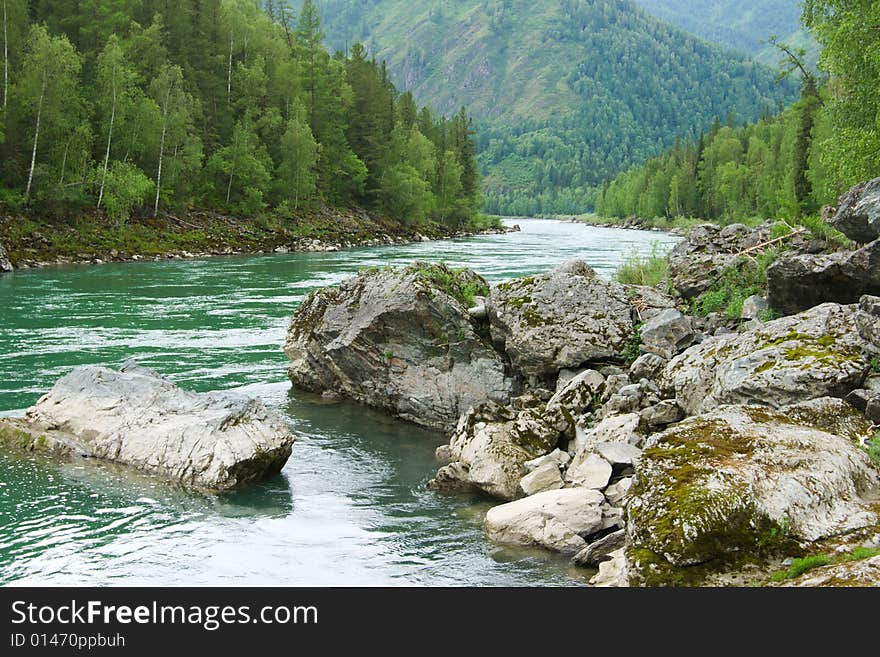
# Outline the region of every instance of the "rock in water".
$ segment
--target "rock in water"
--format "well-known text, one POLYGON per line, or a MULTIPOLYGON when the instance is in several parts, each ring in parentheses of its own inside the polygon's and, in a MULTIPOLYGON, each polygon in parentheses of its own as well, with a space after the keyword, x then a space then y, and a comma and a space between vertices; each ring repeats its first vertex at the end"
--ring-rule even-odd
POLYGON ((876 496, 880 491, 880 474, 858 442, 871 433, 871 424, 841 400, 825 398, 780 411, 754 406, 728 406, 689 420, 650 439, 641 458, 627 506, 628 554, 631 562, 630 575, 642 583, 669 584, 670 568, 681 569, 739 552, 749 555, 772 541, 814 541, 877 524, 876 496))
POLYGON ((618 283, 602 281, 588 265, 580 261, 572 261, 540 276, 517 279, 494 287, 487 303, 493 340, 507 353, 515 370, 526 377, 547 378, 555 376, 561 369, 582 367, 591 362, 620 358, 627 341, 633 334, 632 308, 626 289, 618 283))
POLYGON ((0 273, 7 272, 12 272, 14 268, 11 262, 5 249, 1 243, 0 245, 0 273))
POLYGON ((486 514, 485 525, 489 538, 500 543, 528 546, 537 546, 572 555, 577 553, 587 546, 584 536, 588 536, 602 529, 603 519, 602 505, 605 499, 601 492, 580 488, 570 488, 539 493, 514 502, 494 507, 486 514))
POLYGON ((793 314, 826 302, 846 304, 856 303, 862 295, 880 294, 880 240, 876 240, 856 251, 843 251, 824 255, 794 254, 781 256, 767 270, 769 301, 771 307, 785 314, 793 314))
POLYGON ((125 367, 119 372, 100 367, 89 366, 76 369, 62 379, 27 412, 26 421, 6 426, 38 437, 29 447, 65 451, 121 464, 164 477, 182 485, 216 492, 234 489, 280 472, 291 453, 294 437, 281 417, 267 410, 261 402, 229 393, 194 393, 183 390, 151 370, 134 366, 125 367), (43 433, 50 438, 41 440, 43 433))
POLYGON ((755 403, 777 408, 808 399, 826 396, 842 397, 860 387, 869 369, 869 358, 876 354, 877 347, 860 336, 857 321, 861 316, 870 317, 856 306, 825 304, 800 314, 772 321, 744 333, 716 337, 694 346, 670 361, 661 378, 661 386, 673 396, 689 416, 726 404, 755 403))
POLYGON ((839 207, 834 217, 830 220, 830 224, 839 230, 852 240, 861 243, 867 243, 880 238, 880 177, 857 185, 839 199, 839 207))
POLYGON ((473 405, 489 400, 507 404, 514 387, 505 370, 502 358, 478 331, 480 326, 467 312, 474 295, 487 290, 487 283, 473 272, 420 263, 404 269, 366 271, 343 282, 338 288, 328 288, 312 293, 295 312, 284 349, 292 362, 288 372, 295 386, 319 393, 330 391, 383 410, 418 424, 451 432, 460 416, 473 405))

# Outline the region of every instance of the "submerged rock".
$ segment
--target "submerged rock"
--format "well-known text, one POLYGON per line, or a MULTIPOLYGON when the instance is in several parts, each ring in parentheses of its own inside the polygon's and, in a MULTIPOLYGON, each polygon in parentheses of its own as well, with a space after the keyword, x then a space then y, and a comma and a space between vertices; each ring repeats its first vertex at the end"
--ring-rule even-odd
POLYGON ((581 488, 571 488, 544 492, 513 502, 494 507, 486 514, 485 525, 489 538, 499 543, 543 547, 554 551, 574 555, 588 545, 583 536, 588 536, 602 529, 604 496, 598 491, 581 488))
POLYGON ((877 524, 876 496, 880 491, 880 474, 857 440, 871 433, 871 424, 840 399, 822 399, 781 411, 754 406, 727 406, 686 421, 650 439, 640 461, 627 506, 630 574, 637 573, 639 582, 652 584, 676 582, 670 571, 704 563, 739 552, 751 555, 775 541, 814 541, 877 524))
POLYGON ((632 308, 626 289, 618 283, 603 281, 587 264, 573 260, 543 275, 515 280, 493 287, 487 304, 493 340, 506 352, 515 370, 526 378, 553 378, 561 369, 582 367, 589 363, 609 359, 619 359, 627 341, 633 333, 632 308))
POLYGON ((0 273, 6 273, 11 272, 15 269, 9 259, 6 251, 2 244, 0 244, 0 273))
POLYGON ((20 441, 32 437, 24 446, 29 449, 61 452, 110 461, 162 476, 185 486, 214 491, 234 489, 280 472, 291 453, 294 437, 281 417, 267 410, 261 402, 229 393, 194 393, 183 390, 151 370, 129 365, 117 372, 104 367, 79 367, 58 381, 50 392, 39 400, 22 421, 6 421, 0 430, 8 438, 17 435, 20 441))
POLYGON ((288 372, 295 385, 314 392, 334 392, 366 404, 386 410, 400 418, 429 427, 451 431, 461 415, 474 405, 489 400, 507 404, 515 386, 505 372, 505 364, 467 311, 474 295, 487 287, 484 280, 467 270, 451 270, 442 265, 419 264, 403 269, 366 271, 343 282, 338 288, 327 288, 313 293, 298 307, 289 330, 285 350, 292 363, 288 372))
POLYGON ((861 243, 866 243, 880 238, 880 177, 873 180, 861 183, 855 186, 840 198, 838 210, 829 223, 852 240, 861 243))
POLYGON ((869 369, 869 360, 877 348, 861 337, 857 325, 858 307, 824 304, 801 314, 772 321, 744 333, 715 337, 691 348, 670 361, 661 379, 661 387, 673 394, 686 414, 693 415, 726 404, 753 403, 778 408, 804 400, 826 396, 842 397, 860 386, 869 369))
POLYGON ((856 251, 844 251, 821 255, 801 254, 784 254, 768 267, 767 272, 770 306, 783 314, 793 314, 826 302, 846 304, 856 303, 861 296, 868 294, 880 294, 880 240, 876 240, 856 251))

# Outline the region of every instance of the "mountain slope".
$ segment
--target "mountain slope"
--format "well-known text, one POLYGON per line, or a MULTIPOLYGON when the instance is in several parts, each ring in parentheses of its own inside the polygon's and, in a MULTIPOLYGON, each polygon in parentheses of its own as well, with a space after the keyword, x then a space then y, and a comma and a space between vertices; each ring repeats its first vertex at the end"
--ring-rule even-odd
POLYGON ((714 118, 733 111, 740 119, 752 119, 794 96, 794 86, 776 87, 774 71, 740 59, 647 15, 629 0, 560 0, 538 3, 528 0, 462 0, 452 3, 423 0, 323 0, 321 4, 328 42, 338 49, 361 39, 378 58, 387 60, 395 82, 413 90, 416 98, 448 114, 465 104, 480 121, 480 146, 490 210, 506 212, 573 211, 588 207, 594 187, 621 169, 660 151, 678 136, 706 130, 714 118))

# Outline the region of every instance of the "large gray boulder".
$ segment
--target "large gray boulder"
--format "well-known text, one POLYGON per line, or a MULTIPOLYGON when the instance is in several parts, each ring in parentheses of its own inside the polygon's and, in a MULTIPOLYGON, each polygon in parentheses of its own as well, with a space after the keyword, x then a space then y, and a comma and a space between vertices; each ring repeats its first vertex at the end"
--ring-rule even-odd
POLYGON ((670 359, 694 343, 695 335, 692 318, 684 315, 675 308, 664 310, 646 322, 641 329, 641 342, 640 349, 643 354, 654 354, 666 359, 670 359))
POLYGON ((767 268, 769 305, 783 314, 794 314, 826 302, 846 304, 856 303, 862 295, 880 295, 880 240, 876 240, 856 251, 844 251, 821 255, 801 254, 785 254, 767 268))
POLYGON ((490 540, 506 544, 542 547, 553 551, 574 555, 589 545, 584 538, 602 530, 604 522, 603 513, 604 496, 600 492, 583 488, 571 488, 544 492, 490 509, 485 518, 485 527, 490 540))
POLYGON ((725 404, 758 404, 777 408, 808 399, 826 396, 842 397, 861 386, 870 368, 869 361, 879 348, 860 337, 856 321, 861 312, 857 306, 823 304, 801 314, 769 322, 747 332, 716 337, 694 346, 670 361, 661 378, 661 387, 675 398, 688 415, 698 414, 725 404))
POLYGON ((553 378, 561 369, 582 367, 591 362, 620 358, 626 344, 633 334, 632 307, 626 289, 618 283, 604 281, 587 265, 579 260, 559 266, 547 274, 514 280, 493 287, 487 305, 493 339, 508 355, 515 370, 526 378, 553 378))
POLYGON ((670 275, 671 281, 680 295, 685 298, 696 297, 709 289, 723 270, 737 261, 737 254, 767 240, 770 235, 767 226, 753 229, 741 224, 735 224, 722 228, 712 224, 704 224, 691 229, 684 240, 677 245, 669 255, 670 275))
POLYGON ((11 262, 5 249, 1 243, 0 245, 0 273, 5 273, 12 272, 14 268, 11 262))
POLYGON ((266 409, 262 402, 230 393, 199 394, 185 391, 151 370, 130 365, 117 372, 106 368, 90 366, 76 369, 62 379, 28 411, 24 419, 3 422, 0 432, 7 440, 15 436, 28 449, 54 451, 114 462, 169 479, 184 486, 218 492, 237 488, 279 472, 290 456, 294 438, 284 420, 266 409))
POLYGON ((870 423, 841 400, 826 398, 781 411, 754 406, 727 406, 688 420, 650 439, 641 458, 627 504, 627 547, 631 574, 639 583, 658 584, 680 581, 674 571, 737 554, 753 556, 763 548, 772 549, 790 541, 816 541, 874 525, 878 522, 876 500, 880 490, 880 472, 858 443, 872 432, 870 423))
POLYGON ((311 294, 295 312, 284 349, 291 361, 289 376, 297 387, 316 392, 332 392, 387 411, 400 418, 432 428, 451 431, 461 415, 471 407, 485 401, 508 402, 515 385, 505 373, 505 363, 481 332, 482 326, 467 313, 474 294, 487 289, 485 281, 470 271, 449 269, 442 265, 419 264, 401 269, 369 270, 345 281, 338 287, 323 289, 311 294))
POLYGON ((854 241, 861 243, 867 243, 880 238, 880 177, 855 186, 840 198, 838 210, 829 223, 854 241))
POLYGON ((441 468, 429 483, 429 488, 440 491, 478 490, 503 500, 512 500, 524 495, 519 483, 528 472, 527 463, 553 451, 566 427, 566 419, 559 413, 548 413, 545 406, 537 405, 520 410, 503 407, 491 401, 474 407, 462 416, 448 446, 443 446, 441 450, 449 463, 441 468))

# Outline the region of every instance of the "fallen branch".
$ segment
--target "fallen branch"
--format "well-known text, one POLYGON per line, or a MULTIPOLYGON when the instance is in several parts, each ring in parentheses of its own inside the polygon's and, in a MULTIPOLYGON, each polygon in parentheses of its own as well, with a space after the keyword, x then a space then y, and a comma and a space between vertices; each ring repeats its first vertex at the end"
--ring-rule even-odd
POLYGON ((782 236, 759 244, 744 250, 736 254, 738 256, 746 255, 758 250, 762 250, 796 236, 807 232, 807 228, 800 227, 792 232, 782 236))

